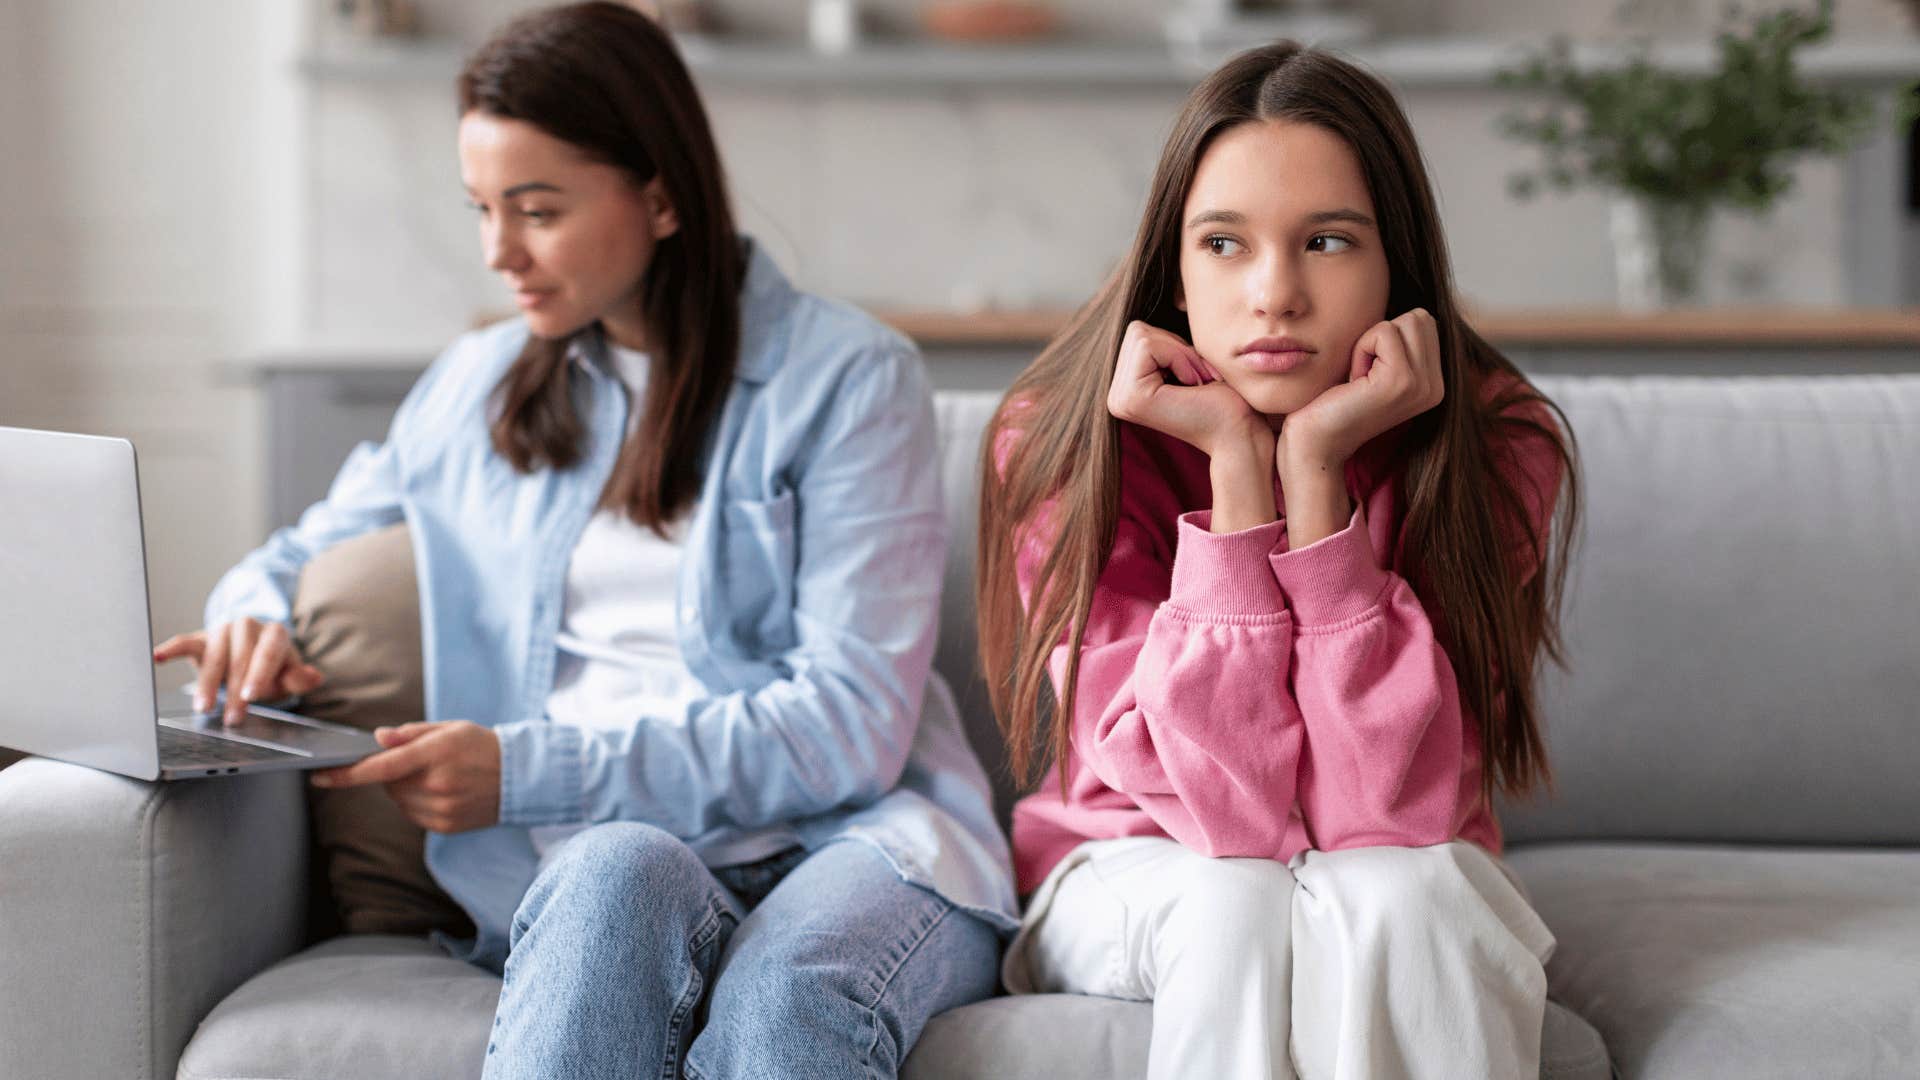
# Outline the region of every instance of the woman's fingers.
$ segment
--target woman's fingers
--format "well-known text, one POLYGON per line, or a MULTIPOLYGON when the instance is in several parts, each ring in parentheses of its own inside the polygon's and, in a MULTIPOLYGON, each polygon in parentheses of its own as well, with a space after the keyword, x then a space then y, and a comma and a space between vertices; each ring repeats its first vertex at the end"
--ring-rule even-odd
POLYGON ((198 664, 202 657, 206 648, 207 634, 202 630, 172 636, 155 647, 153 655, 155 662, 162 663, 184 658, 198 664))
POLYGON ((225 712, 225 720, 228 725, 238 724, 244 718, 246 705, 243 682, 248 672, 249 664, 259 635, 260 625, 256 620, 245 618, 231 622, 227 641, 228 647, 228 659, 226 677, 227 698, 225 712))
POLYGON ((298 695, 308 693, 320 686, 325 680, 324 672, 312 665, 294 658, 283 670, 282 685, 287 693, 298 695))
POLYGON ((194 711, 203 713, 212 709, 218 689, 225 677, 228 658, 228 638, 231 632, 231 624, 223 624, 208 631, 202 655, 200 659, 193 701, 194 711))
POLYGON ((241 682, 241 698, 248 703, 280 696, 283 669, 288 666, 292 652, 290 640, 285 626, 278 623, 270 623, 261 628, 245 675, 241 682))
POLYGON ((312 691, 326 680, 324 673, 298 656, 285 624, 242 618, 205 630, 176 635, 154 648, 155 662, 187 658, 198 666, 192 694, 194 711, 210 712, 223 685, 227 688, 226 721, 237 724, 248 703, 312 691))

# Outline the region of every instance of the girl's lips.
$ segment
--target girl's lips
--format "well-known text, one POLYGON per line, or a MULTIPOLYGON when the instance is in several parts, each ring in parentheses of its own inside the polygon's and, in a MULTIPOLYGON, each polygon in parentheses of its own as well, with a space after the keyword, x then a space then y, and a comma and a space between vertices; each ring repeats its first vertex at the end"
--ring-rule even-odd
POLYGON ((1286 374, 1304 366, 1313 355, 1312 351, 1301 349, 1275 351, 1257 350, 1242 352, 1237 359, 1250 370, 1259 373, 1276 374, 1286 374))
POLYGON ((531 309, 539 306, 552 296, 551 291, 537 291, 521 290, 516 292, 515 298, 518 305, 523 309, 531 309))

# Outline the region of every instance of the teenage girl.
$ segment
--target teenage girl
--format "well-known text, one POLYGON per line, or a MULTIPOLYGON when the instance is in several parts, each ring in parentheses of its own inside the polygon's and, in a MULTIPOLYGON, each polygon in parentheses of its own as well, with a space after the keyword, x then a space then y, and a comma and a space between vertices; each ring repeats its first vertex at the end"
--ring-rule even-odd
POLYGON ((1539 655, 1554 655, 1565 537, 1574 509, 1571 448, 1546 401, 1461 316, 1430 185, 1404 113, 1378 80, 1327 54, 1283 42, 1235 57, 1193 91, 1163 152, 1133 248, 1118 272, 1013 386, 989 431, 983 466, 980 602, 982 650, 1017 770, 1052 765, 1013 816, 1018 887, 1032 896, 1002 972, 1013 991, 1076 992, 1154 1002, 1150 1077, 1532 1077, 1537 1073, 1551 936, 1503 866, 1493 792, 1526 793, 1548 778, 1532 677, 1539 655))

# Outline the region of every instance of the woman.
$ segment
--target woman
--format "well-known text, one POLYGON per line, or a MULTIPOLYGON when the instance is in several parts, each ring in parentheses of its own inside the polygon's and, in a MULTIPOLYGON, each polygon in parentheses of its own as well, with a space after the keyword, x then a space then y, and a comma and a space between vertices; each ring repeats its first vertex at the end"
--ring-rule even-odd
POLYGON ((893 1076, 929 1016, 992 992, 1000 932, 1014 927, 1013 893, 984 775, 968 749, 943 686, 928 686, 944 539, 929 392, 911 345, 855 310, 794 291, 764 254, 735 234, 713 138, 688 74, 659 26, 623 5, 597 2, 545 10, 514 21, 470 59, 460 77, 459 158, 488 263, 513 289, 523 317, 459 338, 410 392, 384 445, 356 450, 325 499, 234 568, 212 593, 205 630, 166 642, 155 655, 196 660, 203 709, 224 683, 229 705, 310 689, 321 676, 290 647, 285 621, 299 568, 321 548, 404 519, 419 563, 429 722, 377 732, 385 751, 314 778, 322 787, 381 783, 428 835, 428 867, 479 928, 462 955, 505 974, 486 1075, 893 1076))
POLYGON ((1537 1072, 1551 937, 1500 863, 1493 791, 1525 792, 1548 776, 1531 679, 1539 653, 1552 653, 1565 550, 1550 543, 1557 494, 1573 460, 1544 400, 1461 317, 1433 196, 1407 121, 1383 84, 1335 57, 1283 42, 1237 56, 1195 88, 1164 150, 1132 252, 1119 272, 1015 384, 989 430, 982 501, 980 613, 983 658, 999 680, 994 700, 1019 770, 1048 755, 1055 768, 1014 813, 1015 868, 1032 900, 1003 968, 1010 989, 1090 993, 1154 1002, 1150 1077, 1531 1077, 1537 1072))

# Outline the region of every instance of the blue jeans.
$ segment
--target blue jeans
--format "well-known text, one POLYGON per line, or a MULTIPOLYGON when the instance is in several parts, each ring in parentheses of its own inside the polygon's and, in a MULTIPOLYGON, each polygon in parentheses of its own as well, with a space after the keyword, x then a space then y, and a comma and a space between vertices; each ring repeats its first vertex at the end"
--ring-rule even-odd
POLYGON ((529 1077, 606 1078, 793 1078, 893 1078, 931 1015, 989 996, 995 988, 1000 941, 992 928, 933 893, 902 881, 879 852, 860 840, 837 841, 809 854, 797 849, 754 864, 709 870, 688 846, 657 827, 614 822, 589 829, 568 841, 530 888, 516 914, 484 1075, 489 1080, 529 1077))

